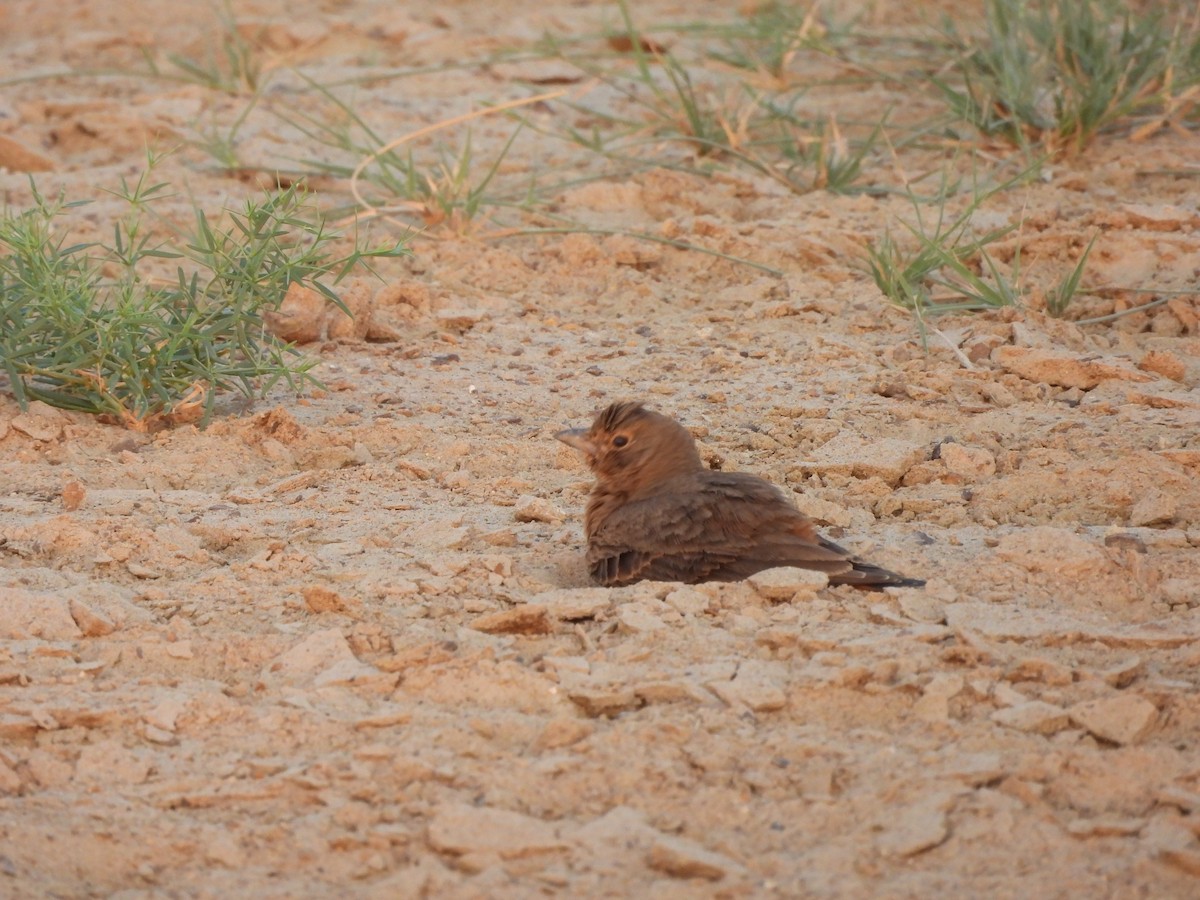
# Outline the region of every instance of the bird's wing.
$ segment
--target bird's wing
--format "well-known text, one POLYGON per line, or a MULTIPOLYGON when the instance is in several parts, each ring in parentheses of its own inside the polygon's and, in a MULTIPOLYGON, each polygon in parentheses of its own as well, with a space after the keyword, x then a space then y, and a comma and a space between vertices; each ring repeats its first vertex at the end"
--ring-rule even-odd
POLYGON ((832 576, 852 570, 848 552, 817 535, 809 519, 789 504, 775 487, 756 477, 739 473, 708 473, 701 478, 693 477, 645 499, 628 503, 612 511, 589 535, 588 565, 595 580, 610 586, 644 579, 694 581, 740 578, 771 566, 794 565, 828 571, 832 576))
POLYGON ((604 586, 618 586, 642 580, 692 582, 708 580, 712 573, 731 561, 725 554, 713 554, 701 551, 696 552, 653 550, 616 550, 589 548, 588 559, 590 574, 595 581, 604 586))
POLYGON ((721 508, 726 519, 725 526, 748 533, 747 546, 732 560, 708 572, 705 577, 715 580, 736 580, 775 566, 795 566, 826 572, 832 584, 846 584, 868 588, 889 586, 914 587, 925 585, 924 580, 910 578, 876 565, 859 560, 849 551, 818 534, 810 519, 790 504, 778 489, 756 476, 740 473, 710 473, 706 479, 724 498, 721 508), (747 517, 749 525, 741 523, 742 516, 747 517))

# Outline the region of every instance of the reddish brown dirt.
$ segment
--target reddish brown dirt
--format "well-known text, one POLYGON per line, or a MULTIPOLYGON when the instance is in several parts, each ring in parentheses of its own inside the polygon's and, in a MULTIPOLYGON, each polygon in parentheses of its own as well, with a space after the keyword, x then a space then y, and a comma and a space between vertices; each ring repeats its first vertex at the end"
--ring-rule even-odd
MULTIPOLYGON (((908 207, 896 196, 791 194, 765 178, 722 166, 711 179, 659 167, 557 191, 556 211, 593 226, 653 230, 782 271, 780 277, 728 259, 625 238, 579 234, 497 239, 481 224, 433 223, 409 260, 386 262, 360 285, 400 339, 316 344, 327 389, 224 408, 211 426, 142 435, 0 395, 0 894, 12 897, 981 896, 1196 897, 1200 806, 1200 339, 1194 295, 1111 323, 1079 326, 1024 309, 939 320, 925 350, 910 315, 889 305, 860 267, 861 249, 908 207), (616 398, 641 398, 692 426, 712 464, 755 471, 788 488, 828 534, 877 563, 930 580, 925 590, 798 589, 789 601, 749 584, 589 588, 582 565, 580 521, 589 476, 554 434, 616 398)), ((54 166, 36 176, 43 195, 91 196, 142 169, 145 143, 181 147, 156 173, 181 189, 162 211, 185 222, 192 202, 211 212, 251 191, 188 141, 237 119, 249 97, 141 75, 142 53, 220 54, 220 25, 211 8, 162 2, 10 0, 0 8, 0 133, 54 166)), ((287 65, 324 84, 526 47, 542 33, 594 33, 619 19, 605 4, 421 3, 256 1, 236 4, 245 32, 263 47, 274 87, 236 137, 240 163, 272 168, 331 153, 265 109, 304 87, 287 65)), ((1200 270, 1200 180, 1173 172, 1200 163, 1200 141, 1167 129, 1137 142, 1121 132, 987 204, 999 222, 1021 218, 1034 275, 1059 273, 1097 232, 1089 284, 1186 288, 1200 270)), ((559 64, 514 61, 363 81, 344 94, 386 139, 489 103, 529 95, 559 64)), ((579 148, 526 134, 505 161, 504 177, 596 172, 579 148)), ((645 22, 727 15, 722 4, 647 3, 637 10, 645 22)), ((102 195, 71 222, 103 237, 120 205, 102 195)), ((513 129, 498 116, 474 125, 481 160, 513 129)), ((30 202, 26 173, 0 174, 10 209, 30 202)), ((945 153, 910 150, 895 167, 933 171, 945 153)), ((580 115, 552 102, 533 112, 548 129, 580 115)), ((880 3, 871 27, 901 27, 903 3, 880 3)), ((1108 294, 1084 300, 1083 316, 1114 309, 1108 294)), ((344 204, 346 181, 329 178, 317 187, 344 204)), ((890 88, 875 86, 862 101, 880 109, 890 88)))

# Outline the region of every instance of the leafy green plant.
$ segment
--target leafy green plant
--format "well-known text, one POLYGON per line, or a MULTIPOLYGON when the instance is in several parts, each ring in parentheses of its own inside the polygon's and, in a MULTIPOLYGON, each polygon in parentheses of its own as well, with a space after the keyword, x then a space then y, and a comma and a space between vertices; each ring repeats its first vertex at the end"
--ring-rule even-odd
POLYGON ((238 135, 248 118, 258 105, 262 95, 255 94, 229 125, 224 127, 218 125, 215 116, 206 127, 196 126, 196 137, 188 143, 205 152, 212 157, 223 170, 231 172, 242 168, 242 162, 238 153, 238 135))
POLYGON ((1003 265, 989 248, 1001 239, 1018 230, 1019 225, 1009 224, 977 232, 973 225, 978 213, 989 199, 1037 170, 1038 162, 1004 183, 982 190, 977 187, 970 203, 955 217, 946 212, 949 195, 947 179, 943 174, 942 189, 932 201, 934 216, 927 216, 921 200, 909 189, 908 198, 913 207, 915 222, 900 223, 911 239, 902 244, 895 239, 890 229, 866 249, 864 265, 881 292, 893 303, 912 312, 923 335, 928 317, 951 312, 1002 308, 1030 302, 1042 303, 1049 314, 1061 318, 1081 289, 1086 264, 1097 237, 1091 239, 1073 268, 1051 287, 1040 293, 1029 282, 1023 267, 1023 251, 1019 232, 1008 263, 1003 265))
POLYGON ((624 125, 634 132, 648 132, 656 137, 676 138, 692 145, 700 156, 722 153, 736 153, 746 131, 749 118, 757 112, 757 105, 742 85, 737 85, 732 92, 721 95, 697 81, 692 72, 677 56, 645 35, 638 27, 626 0, 618 0, 624 32, 610 36, 610 41, 627 45, 634 67, 633 75, 626 78, 576 58, 564 58, 626 97, 630 103, 644 112, 644 121, 624 121, 590 110, 611 125, 624 125))
MULTIPOLYGON (((761 144, 778 147, 780 162, 771 168, 790 189, 798 193, 814 190, 824 190, 834 193, 849 193, 854 191, 863 173, 863 164, 881 142, 887 122, 887 113, 864 139, 853 141, 847 138, 832 115, 826 122, 810 123, 799 120, 773 103, 768 103, 768 108, 776 123, 778 138, 765 139, 761 144)), ((764 155, 755 147, 759 160, 764 160, 764 155)))
MULTIPOLYGON (((368 155, 374 156, 365 177, 392 198, 412 198, 417 195, 421 181, 419 173, 410 153, 406 155, 392 149, 379 151, 386 141, 357 110, 354 104, 343 99, 328 87, 302 75, 305 82, 324 103, 285 108, 276 112, 280 119, 317 144, 344 155, 341 159, 317 159, 310 157, 295 160, 302 166, 312 172, 346 178, 352 175, 359 160, 368 155)), ((378 205, 386 205, 390 200, 381 198, 378 205)))
POLYGON ((1073 269, 1055 286, 1046 293, 1045 297, 1046 309, 1053 317, 1063 317, 1080 288, 1082 278, 1087 262, 1096 240, 1095 234, 1087 245, 1073 269))
POLYGON ((1019 294, 1010 277, 1003 273, 986 251, 987 244, 1007 234, 1013 227, 998 229, 980 237, 968 237, 967 223, 969 215, 953 220, 948 226, 941 220, 930 233, 917 226, 905 224, 918 242, 916 252, 903 250, 889 232, 867 249, 867 267, 877 286, 891 302, 912 311, 920 318, 937 313, 1013 305, 1019 294), (933 294, 936 287, 946 288, 953 302, 933 294), (967 263, 977 257, 981 260, 981 273, 976 273, 967 263))
POLYGON ((264 84, 266 71, 261 50, 246 38, 236 22, 230 0, 224 0, 220 12, 222 30, 218 48, 210 49, 201 59, 173 52, 166 57, 171 68, 163 68, 148 50, 143 50, 143 57, 148 68, 148 74, 153 77, 193 83, 228 94, 257 93, 264 84))
POLYGON ((781 82, 786 81, 789 69, 796 56, 804 50, 825 50, 845 36, 848 30, 848 25, 834 23, 819 3, 812 3, 806 9, 799 5, 774 0, 760 6, 736 24, 718 29, 722 46, 709 52, 710 58, 739 69, 765 74, 781 82))
POLYGON ((947 25, 947 35, 960 54, 960 63, 953 69, 960 77, 941 76, 933 82, 953 112, 985 134, 1002 136, 1016 143, 1042 142, 1055 149, 1078 151, 1102 130, 1137 113, 1169 106, 1173 87, 1196 83, 1196 22, 1172 29, 1164 6, 1144 5, 1136 11, 1120 0, 986 0, 984 34, 964 37, 953 24, 947 25))
POLYGON ((124 182, 118 195, 128 204, 129 214, 114 224, 112 243, 69 243, 57 221, 66 210, 82 204, 48 200, 35 190, 33 208, 0 217, 0 363, 20 404, 36 399, 58 407, 105 415, 141 432, 181 421, 208 420, 218 393, 233 390, 252 398, 282 381, 294 389, 315 380, 311 373, 314 362, 266 332, 261 313, 278 307, 291 284, 308 286, 338 304, 337 295, 324 279, 335 282, 369 258, 405 254, 403 244, 331 256, 328 247, 336 239, 295 186, 250 203, 218 224, 197 209, 194 235, 180 242, 160 243, 149 236, 148 205, 166 196, 166 184, 150 184, 147 171, 133 186, 124 182))
MULTIPOLYGON (((409 213, 426 226, 448 223, 457 231, 467 231, 468 223, 483 218, 488 209, 521 204, 521 194, 497 192, 494 181, 524 125, 520 121, 490 161, 482 162, 477 157, 470 128, 457 148, 443 143, 433 149, 437 159, 433 164, 418 162, 412 149, 400 152, 401 145, 418 136, 489 113, 488 108, 430 126, 388 143, 354 107, 327 87, 305 79, 327 104, 325 111, 277 110, 278 115, 316 142, 345 156, 331 160, 308 158, 297 160, 305 170, 348 179, 360 209, 374 214, 409 213), (359 191, 359 180, 372 186, 376 193, 368 197, 359 191)), ((504 104, 513 107, 537 98, 504 104)))
POLYGON ((424 190, 419 192, 425 204, 425 217, 427 221, 439 222, 444 221, 457 222, 461 229, 463 222, 475 219, 485 205, 496 200, 489 200, 488 189, 520 131, 519 125, 481 175, 474 175, 471 133, 468 129, 462 148, 457 155, 444 154, 436 171, 424 175, 424 190))
POLYGON ((1000 184, 986 189, 975 188, 971 202, 956 216, 951 216, 947 208, 951 191, 947 175, 943 173, 941 188, 933 200, 934 214, 931 219, 924 210, 922 200, 909 188, 907 196, 913 208, 915 223, 901 222, 917 245, 915 250, 907 249, 894 239, 890 229, 867 249, 865 259, 866 268, 881 291, 892 303, 912 311, 922 329, 928 316, 947 312, 1001 307, 1015 304, 1020 296, 1020 249, 1016 253, 1011 270, 1007 273, 987 251, 987 247, 1015 230, 1016 226, 1009 224, 977 234, 973 224, 976 214, 988 199, 1026 176, 1026 171, 1000 184))
POLYGON ((702 51, 675 53, 640 29, 628 3, 620 0, 621 31, 608 34, 609 46, 621 47, 622 61, 608 66, 578 55, 573 48, 559 48, 559 56, 608 89, 610 95, 589 105, 571 104, 584 118, 586 130, 573 123, 556 135, 630 170, 658 166, 708 174, 722 164, 744 167, 771 178, 797 194, 815 190, 850 191, 861 176, 864 163, 882 135, 885 122, 872 123, 866 140, 844 136, 832 116, 804 117, 794 111, 807 89, 790 86, 780 74, 798 52, 824 46, 817 6, 802 14, 782 4, 765 8, 758 16, 729 25, 699 25, 675 30, 693 36, 721 38, 725 49, 736 48, 739 55, 727 55, 723 50, 702 51), (764 87, 752 85, 747 69, 769 74, 775 82, 764 87), (681 159, 663 148, 690 147, 692 158, 681 159), (736 70, 711 65, 714 59, 736 70))

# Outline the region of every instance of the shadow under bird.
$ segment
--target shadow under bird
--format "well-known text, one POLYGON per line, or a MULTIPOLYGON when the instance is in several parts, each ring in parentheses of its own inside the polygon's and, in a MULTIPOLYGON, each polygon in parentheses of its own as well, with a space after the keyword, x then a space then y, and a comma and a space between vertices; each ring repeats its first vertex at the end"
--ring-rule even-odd
POLYGON ((775 485, 750 473, 712 471, 703 465, 693 437, 680 423, 637 402, 617 402, 598 414, 590 428, 560 431, 555 437, 581 452, 597 480, 588 499, 584 522, 587 545, 587 564, 594 581, 609 587, 647 580, 690 582, 739 580, 771 567, 794 566, 826 572, 831 584, 848 584, 864 588, 919 587, 925 583, 858 559, 843 548, 819 535, 810 519, 793 506, 775 485))

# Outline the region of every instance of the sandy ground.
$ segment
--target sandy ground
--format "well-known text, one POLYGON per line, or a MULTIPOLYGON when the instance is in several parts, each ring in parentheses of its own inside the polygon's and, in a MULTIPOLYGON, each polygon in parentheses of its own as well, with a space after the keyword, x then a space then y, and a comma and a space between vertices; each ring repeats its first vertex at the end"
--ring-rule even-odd
MULTIPOLYGON (((910 315, 887 305, 857 260, 906 202, 892 195, 793 194, 750 172, 720 165, 711 179, 663 167, 560 187, 554 209, 594 228, 645 228, 781 271, 623 237, 551 234, 500 240, 486 232, 547 221, 513 211, 484 225, 434 223, 409 260, 385 262, 364 290, 401 339, 314 344, 327 390, 226 407, 206 431, 186 426, 146 436, 0 395, 0 894, 11 897, 621 897, 1187 897, 1200 891, 1200 437, 1200 336, 1194 295, 1111 323, 1079 326, 1025 310, 943 319, 925 351, 910 315), (579 528, 589 474, 552 435, 617 398, 641 398, 690 425, 711 465, 755 471, 788 488, 828 534, 877 563, 930 580, 927 589, 873 593, 782 584, 587 586, 579 528)), ((150 55, 220 53, 220 25, 211 7, 135 0, 8 1, 0 9, 0 133, 54 165, 36 176, 43 193, 87 196, 141 170, 146 140, 180 148, 156 174, 185 188, 165 211, 185 219, 191 201, 212 212, 252 191, 187 140, 236 121, 249 97, 136 74, 150 55), (26 80, 71 68, 99 75, 26 80)), ((548 90, 562 64, 520 60, 363 81, 372 74, 481 58, 553 34, 595 33, 619 20, 607 4, 415 3, 237 2, 237 15, 273 66, 271 86, 236 136, 240 164, 270 168, 333 155, 269 111, 306 101, 290 64, 322 84, 357 82, 343 93, 386 139, 490 103, 548 90)), ((1187 288, 1200 270, 1200 181, 1174 172, 1200 161, 1196 136, 1165 130, 1137 142, 1119 134, 987 204, 999 222, 1026 218, 1026 253, 1045 277, 1058 275, 1097 232, 1090 284, 1187 288)), ((580 148, 525 132, 504 162, 502 177, 597 175, 580 148)), ((873 161, 865 182, 896 184, 896 167, 933 171, 946 151, 916 149, 873 161)), ((637 4, 645 22, 727 15, 726 5, 637 4)), ((73 220, 82 234, 106 232, 115 202, 102 196, 73 220)), ((481 160, 513 130, 497 116, 474 126, 481 160)), ((0 174, 9 207, 29 203, 26 173, 0 174)), ((890 89, 879 85, 832 100, 880 110, 890 89)), ((585 114, 548 102, 532 112, 548 129, 585 114)), ((1132 297, 1085 297, 1075 315, 1103 315, 1132 297)), ((871 27, 905 27, 901 4, 879 3, 871 27)), ((325 180, 329 203, 347 202, 345 180, 325 180)), ((897 98, 918 118, 923 100, 897 98)))

